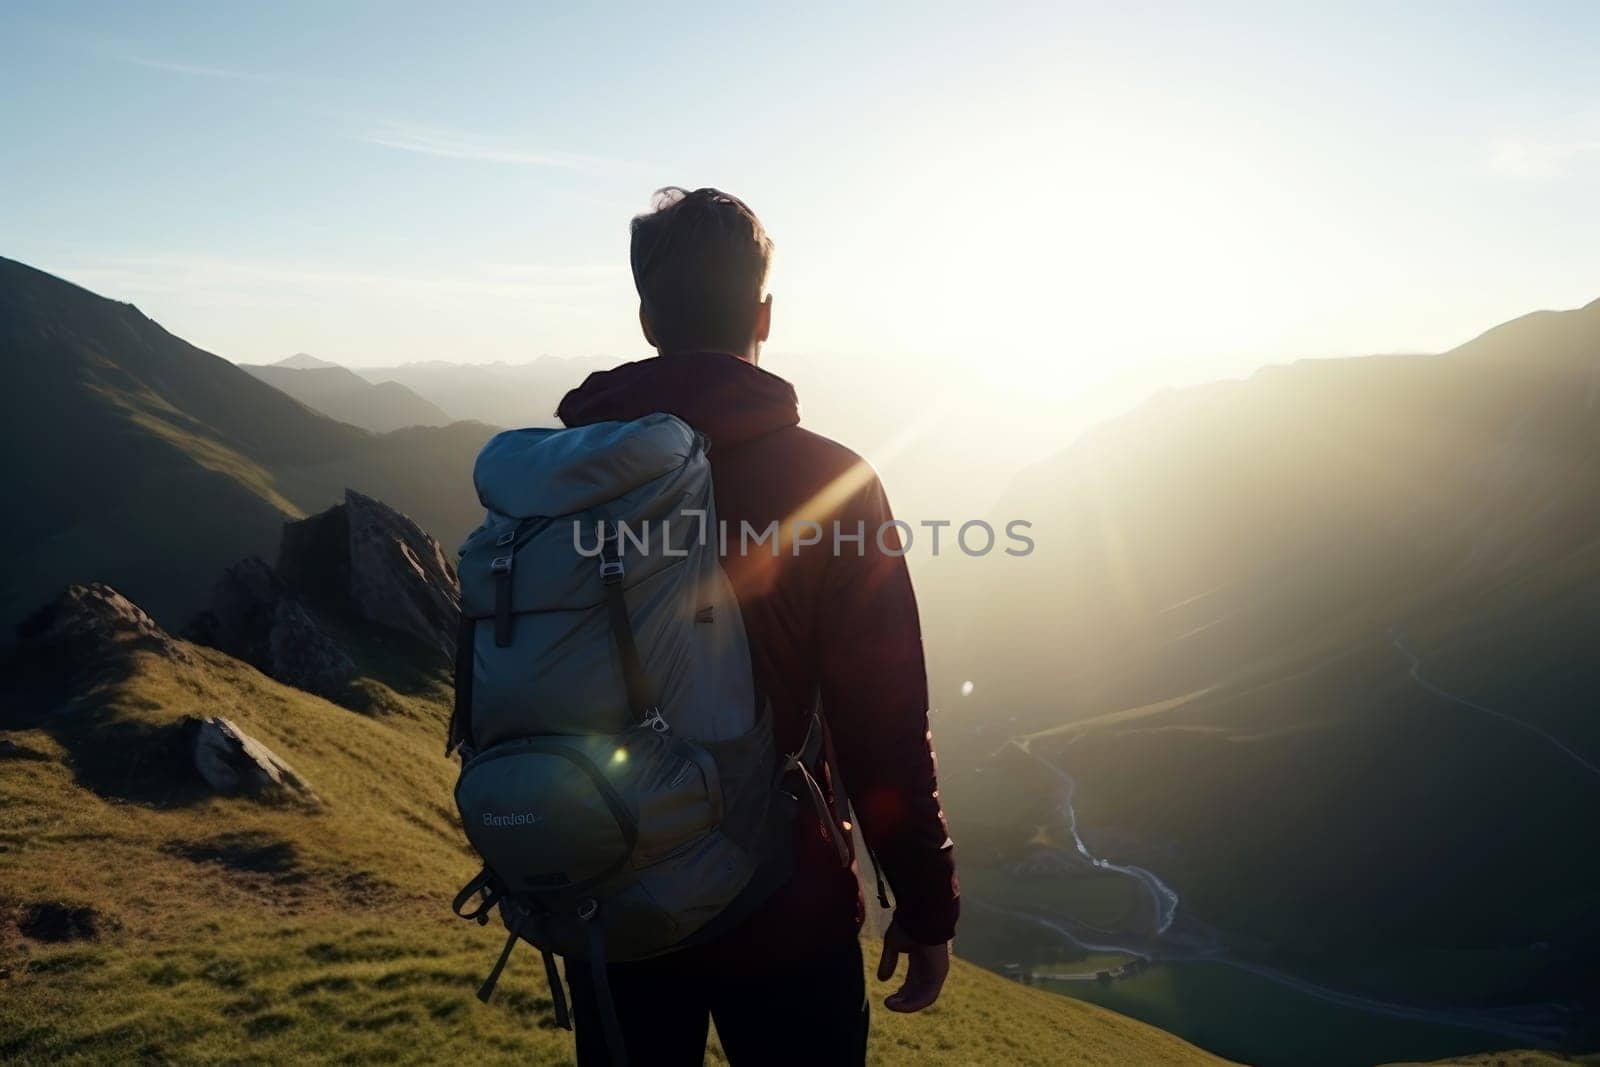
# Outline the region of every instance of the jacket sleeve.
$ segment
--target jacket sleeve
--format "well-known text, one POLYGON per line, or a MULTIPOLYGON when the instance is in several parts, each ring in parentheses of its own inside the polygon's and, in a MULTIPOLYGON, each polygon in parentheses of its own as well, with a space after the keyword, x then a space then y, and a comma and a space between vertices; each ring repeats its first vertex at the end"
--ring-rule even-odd
POLYGON ((879 479, 872 473, 863 488, 844 503, 837 516, 838 532, 829 529, 830 549, 817 634, 822 705, 845 784, 862 831, 894 893, 897 922, 911 938, 927 945, 951 940, 960 908, 952 845, 940 801, 928 711, 928 692, 918 610, 899 534, 879 479))

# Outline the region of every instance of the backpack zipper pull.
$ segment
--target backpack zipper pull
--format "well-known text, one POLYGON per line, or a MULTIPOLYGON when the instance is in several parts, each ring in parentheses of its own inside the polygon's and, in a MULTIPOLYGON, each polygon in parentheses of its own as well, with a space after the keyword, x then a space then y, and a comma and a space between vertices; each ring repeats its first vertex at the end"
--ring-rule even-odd
POLYGON ((648 708, 644 718, 640 721, 639 726, 650 730, 658 734, 665 734, 670 730, 670 726, 661 714, 658 707, 653 706, 648 708))

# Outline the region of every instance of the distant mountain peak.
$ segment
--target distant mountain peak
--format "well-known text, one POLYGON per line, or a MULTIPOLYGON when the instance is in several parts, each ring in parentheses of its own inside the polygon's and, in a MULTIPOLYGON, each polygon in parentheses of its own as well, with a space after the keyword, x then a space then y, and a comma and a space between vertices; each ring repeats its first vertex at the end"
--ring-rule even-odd
POLYGON ((334 368, 340 366, 336 363, 320 359, 303 352, 301 352, 271 364, 273 366, 296 369, 321 369, 334 368))
POLYGON ((445 411, 405 386, 391 381, 374 382, 342 366, 302 354, 269 365, 240 364, 241 370, 287 394, 313 410, 370 432, 381 433, 413 426, 441 426, 453 421, 445 411))

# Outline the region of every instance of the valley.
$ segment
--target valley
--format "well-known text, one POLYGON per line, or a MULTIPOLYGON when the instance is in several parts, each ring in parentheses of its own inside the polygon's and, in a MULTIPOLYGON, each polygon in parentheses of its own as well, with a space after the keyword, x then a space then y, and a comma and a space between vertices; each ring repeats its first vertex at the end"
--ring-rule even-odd
POLYGON ((991 918, 1031 925, 1083 957, 1062 963, 985 962, 1025 982, 1118 1010, 1247 1063, 1345 1064, 1399 1053, 1429 1060, 1481 1048, 1487 1036, 1507 1048, 1547 1046, 1563 1039, 1567 1021, 1559 1004, 1544 1004, 1482 1012, 1391 1001, 1333 989, 1233 954, 1217 931, 1190 917, 1173 933, 1181 898, 1153 872, 1101 858, 1090 851, 1078 830, 1073 800, 1077 785, 1063 768, 1031 753, 1028 737, 1010 742, 1036 759, 1048 774, 1060 779, 1059 821, 1070 831, 1078 853, 1093 869, 1123 876, 1124 899, 1147 904, 1107 913, 1068 887, 1019 876, 1005 884, 967 877, 966 904, 977 907, 981 922, 991 918), (1261 1016, 1281 1014, 1295 1018, 1293 1028, 1261 1028, 1261 1016), (1200 1012, 1189 1002, 1197 992, 1208 1001, 1200 1012), (1230 1032, 1226 1019, 1238 1022, 1230 1032))
MULTIPOLYGON (((919 505, 954 477, 990 518, 1028 518, 1039 550, 1025 558, 912 558, 924 623, 942 780, 966 899, 957 952, 961 991, 930 1031, 890 1018, 875 1038, 886 1062, 970 1062, 974 1054, 1032 1063, 1069 1036, 1103 1059, 1333 1065, 1520 1048, 1572 1051, 1600 1045, 1600 922, 1592 888, 1600 879, 1600 728, 1590 695, 1599 689, 1600 435, 1589 399, 1600 355, 1600 305, 1516 319, 1445 355, 1295 362, 1246 379, 1163 393, 1005 479, 963 455, 960 434, 921 454, 881 409, 861 426, 909 471, 919 505), (1023 1020, 996 1033, 976 1019, 1023 1020)), ((0 348, 23 384, 1 397, 18 520, 7 529, 0 613, 16 625, 74 584, 109 583, 150 623, 65 657, 7 649, 21 663, 83 660, 96 670, 47 682, 9 677, 0 749, 0 799, 19 816, 0 840, 5 1053, 23 1058, 95 1048, 189 1060, 305 1056, 330 1039, 366 1058, 425 1059, 454 1040, 481 1040, 495 1057, 561 1056, 543 995, 523 988, 484 1014, 457 995, 480 941, 433 916, 465 856, 447 803, 451 767, 436 756, 448 701, 447 625, 397 634, 374 612, 324 604, 319 567, 279 551, 285 528, 326 531, 374 514, 401 558, 428 561, 443 604, 451 550, 482 513, 465 472, 493 426, 470 420, 372 430, 349 424, 168 333, 135 309, 0 259, 0 348), (318 796, 311 807, 212 793, 196 782, 189 751, 195 724, 222 718, 285 759, 318 796), (86 998, 105 998, 110 1014, 64 1022, 86 998)), ((462 375, 453 401, 446 367, 412 367, 397 419, 448 420, 493 396, 508 414, 542 407, 581 366, 545 362, 462 375)), ((932 412, 942 388, 922 382, 932 412)))
MULTIPOLYGON (((1339 1064, 1398 1054, 1428 1060, 1485 1047, 1552 1047, 1568 1042, 1575 1019, 1570 1002, 1496 999, 1540 974, 1539 949, 1476 954, 1471 976, 1452 973, 1460 964, 1440 959, 1374 986, 1371 973, 1342 968, 1337 954, 1323 950, 1313 959, 1286 960, 1267 943, 1234 936, 1199 913, 1161 873, 1184 867, 1169 850, 1152 850, 1113 825, 1107 833, 1082 819, 1079 781, 1071 771, 1097 733, 1162 730, 1149 722, 1184 705, 1180 700, 1012 738, 978 771, 1004 773, 1008 792, 1029 788, 1054 799, 1033 806, 1044 823, 998 870, 968 866, 963 876, 968 915, 963 938, 982 962, 1022 981, 1114 1008, 1243 1062, 1339 1064), (1150 858, 1134 864, 1097 853, 1089 842, 1101 839, 1112 848, 1150 858), (1017 926, 1044 933, 1045 941, 999 931, 1017 926), (1264 1014, 1294 1019, 1292 1026, 1262 1027, 1264 1014), (1121 880, 1108 886, 1107 872, 1121 880)), ((1489 716, 1514 736, 1528 724, 1436 687, 1420 674, 1419 661, 1394 638, 1395 664, 1419 689, 1489 716)), ((1283 871, 1270 867, 1249 876, 1273 885, 1283 881, 1283 871)), ((1539 740, 1570 759, 1570 749, 1536 729, 1539 740)), ((1234 892, 1253 900, 1265 895, 1236 880, 1234 892)), ((1329 666, 1319 662, 1303 677, 1329 666)), ((1088 808, 1103 819, 1104 806, 1088 808)))

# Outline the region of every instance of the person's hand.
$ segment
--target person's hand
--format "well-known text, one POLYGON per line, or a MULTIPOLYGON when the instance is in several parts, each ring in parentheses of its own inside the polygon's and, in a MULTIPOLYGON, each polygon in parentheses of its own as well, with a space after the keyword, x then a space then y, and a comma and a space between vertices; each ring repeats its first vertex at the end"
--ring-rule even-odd
POLYGON ((884 936, 882 957, 877 969, 877 980, 886 982, 894 976, 902 952, 908 959, 906 978, 900 989, 886 998, 884 1004, 889 1010, 902 1013, 914 1013, 929 1007, 938 999, 949 970, 949 944, 924 945, 915 941, 901 929, 897 921, 892 921, 884 936))

